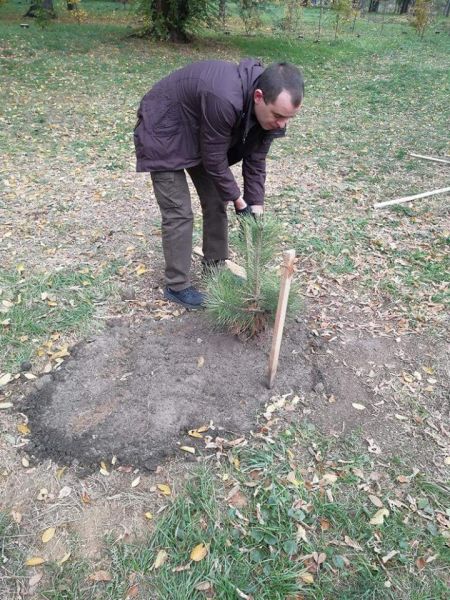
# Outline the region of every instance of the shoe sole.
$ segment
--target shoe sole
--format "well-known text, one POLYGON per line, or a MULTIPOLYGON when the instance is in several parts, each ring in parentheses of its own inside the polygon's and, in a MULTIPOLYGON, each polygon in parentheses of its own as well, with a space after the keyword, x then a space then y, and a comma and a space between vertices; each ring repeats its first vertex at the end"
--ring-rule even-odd
POLYGON ((201 310, 205 308, 204 305, 194 305, 187 303, 183 302, 177 298, 171 295, 169 292, 165 291, 164 294, 164 298, 170 301, 180 305, 189 310, 201 310))

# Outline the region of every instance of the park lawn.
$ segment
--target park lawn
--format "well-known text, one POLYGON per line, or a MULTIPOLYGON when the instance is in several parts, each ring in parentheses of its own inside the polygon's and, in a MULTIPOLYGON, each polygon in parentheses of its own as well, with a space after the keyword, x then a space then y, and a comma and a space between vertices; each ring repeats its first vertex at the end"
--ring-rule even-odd
MULTIPOLYGON (((448 154, 449 53, 447 23, 439 23, 420 41, 404 19, 390 18, 381 30, 380 19, 358 20, 353 34, 348 25, 335 42, 332 14, 327 13, 322 40, 316 44, 317 10, 305 11, 303 39, 289 39, 266 23, 265 33, 254 37, 205 33, 188 46, 178 47, 130 37, 128 10, 110 3, 86 2, 87 21, 78 23, 66 14, 46 29, 20 29, 22 5, 12 2, 0 7, 0 33, 2 40, 0 87, 2 166, 0 210, 6 214, 0 277, 2 311, 1 372, 17 376, 20 362, 31 361, 38 376, 65 346, 83 338, 106 313, 122 314, 128 308, 112 290, 134 285, 141 299, 151 281, 144 268, 149 259, 139 220, 126 213, 140 209, 142 186, 135 191, 131 137, 138 101, 156 79, 189 61, 213 57, 235 60, 251 54, 267 62, 284 58, 302 66, 308 92, 302 114, 290 128, 288 138, 272 149, 269 165, 267 206, 286 224, 286 245, 293 245, 300 257, 299 272, 306 300, 317 305, 311 312, 318 334, 350 325, 371 333, 444 335, 447 327, 449 255, 448 205, 442 197, 376 213, 370 208, 374 202, 446 186, 445 168, 409 157, 409 151, 442 156, 448 154), (335 308, 324 314, 320 306, 332 293, 335 308), (116 246, 107 245, 112 232, 120 232, 116 246)), ((6 511, 1 520, 2 551, 8 568, 1 584, 9 598, 19 598, 33 575, 44 573, 34 596, 53 600, 103 598, 217 599, 340 598, 444 599, 448 566, 448 489, 434 471, 417 473, 401 461, 385 463, 350 438, 343 442, 324 438, 312 427, 287 424, 282 417, 261 436, 219 451, 218 460, 194 473, 186 485, 171 485, 170 491, 150 487, 149 498, 158 495, 159 507, 148 519, 155 530, 128 542, 109 536, 94 559, 74 535, 67 544, 72 555, 63 562, 53 555, 42 567, 25 567, 25 560, 46 553, 30 520, 20 523, 6 511), (189 560, 195 546, 200 560, 189 560)), ((420 387, 412 399, 426 416, 430 394, 420 387)), ((3 476, 22 479, 10 465, 3 476)), ((33 502, 33 510, 44 512, 45 505, 33 502)), ((142 497, 133 509, 141 512, 142 497)))

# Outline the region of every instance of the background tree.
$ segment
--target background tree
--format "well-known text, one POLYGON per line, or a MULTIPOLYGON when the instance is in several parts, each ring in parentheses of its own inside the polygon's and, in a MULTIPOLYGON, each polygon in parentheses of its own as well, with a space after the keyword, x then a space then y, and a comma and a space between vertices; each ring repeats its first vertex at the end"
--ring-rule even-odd
POLYGON ((185 42, 189 41, 191 33, 202 23, 207 22, 211 22, 217 14, 217 5, 216 0, 139 0, 138 8, 138 12, 144 16, 146 24, 140 32, 141 36, 148 35, 157 39, 166 40, 174 42, 185 42))
POLYGON ((432 20, 432 0, 416 0, 415 2, 413 14, 410 20, 411 24, 416 30, 421 39, 423 37, 425 32, 432 20))

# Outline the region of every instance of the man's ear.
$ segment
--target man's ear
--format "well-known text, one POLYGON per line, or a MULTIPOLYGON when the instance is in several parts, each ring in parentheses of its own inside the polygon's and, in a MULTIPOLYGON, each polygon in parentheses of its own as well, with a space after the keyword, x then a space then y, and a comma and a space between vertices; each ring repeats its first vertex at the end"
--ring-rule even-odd
POLYGON ((255 104, 261 104, 263 101, 264 103, 264 94, 262 90, 258 88, 254 91, 254 97, 253 97, 255 104))

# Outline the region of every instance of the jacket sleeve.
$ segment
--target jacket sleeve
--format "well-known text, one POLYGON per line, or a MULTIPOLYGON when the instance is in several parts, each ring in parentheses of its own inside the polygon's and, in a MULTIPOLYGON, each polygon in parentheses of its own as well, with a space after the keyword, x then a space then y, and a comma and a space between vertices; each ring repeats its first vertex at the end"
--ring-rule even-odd
POLYGON ((242 171, 244 186, 244 200, 249 205, 263 205, 265 192, 266 166, 266 157, 272 141, 272 137, 266 136, 261 145, 249 155, 243 158, 242 171))
POLYGON ((241 192, 229 167, 227 153, 232 141, 232 133, 239 117, 235 108, 229 101, 221 99, 212 94, 206 92, 202 95, 201 104, 200 147, 203 165, 206 171, 212 178, 220 196, 224 202, 236 200, 241 196, 241 192))

